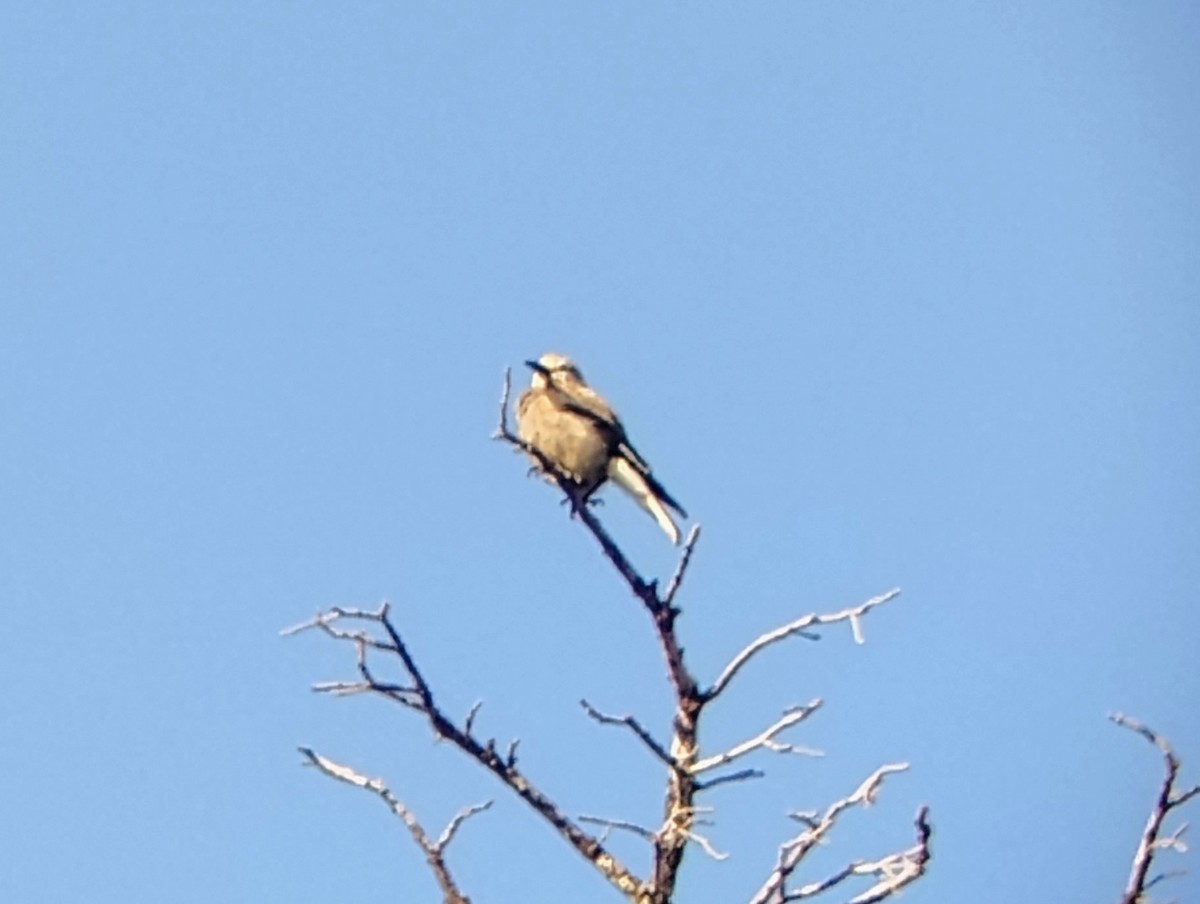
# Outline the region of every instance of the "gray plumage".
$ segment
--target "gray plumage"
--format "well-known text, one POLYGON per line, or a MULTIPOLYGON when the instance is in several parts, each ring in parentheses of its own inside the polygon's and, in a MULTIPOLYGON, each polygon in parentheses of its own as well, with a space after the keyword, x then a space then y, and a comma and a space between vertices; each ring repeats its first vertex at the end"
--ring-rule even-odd
POLYGON ((624 427, 607 402, 587 384, 577 367, 565 356, 549 352, 536 361, 525 362, 533 369, 531 385, 517 400, 516 415, 518 436, 540 452, 580 489, 584 501, 608 479, 630 494, 656 521, 674 544, 679 543, 679 531, 666 508, 670 508, 686 519, 686 513, 651 473, 650 467, 628 440, 624 427))

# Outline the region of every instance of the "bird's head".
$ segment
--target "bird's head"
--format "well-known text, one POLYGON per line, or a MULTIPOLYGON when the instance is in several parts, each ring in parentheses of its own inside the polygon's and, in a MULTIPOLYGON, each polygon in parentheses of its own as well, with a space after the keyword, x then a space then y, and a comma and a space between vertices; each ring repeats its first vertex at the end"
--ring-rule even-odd
POLYGON ((533 371, 531 382, 532 388, 543 388, 550 383, 573 383, 587 385, 579 370, 569 357, 548 351, 535 361, 530 360, 525 362, 533 371))

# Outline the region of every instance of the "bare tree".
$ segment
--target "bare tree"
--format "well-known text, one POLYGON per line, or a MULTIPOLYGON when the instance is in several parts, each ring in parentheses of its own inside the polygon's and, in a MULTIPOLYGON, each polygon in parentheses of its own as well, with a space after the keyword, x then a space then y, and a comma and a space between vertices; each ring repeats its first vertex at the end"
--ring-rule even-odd
MULTIPOLYGON (((637 904, 667 904, 672 901, 686 850, 692 845, 716 860, 724 857, 699 829, 705 824, 700 795, 715 787, 762 776, 760 769, 741 765, 748 756, 763 751, 786 754, 809 752, 783 739, 786 732, 810 717, 823 705, 820 699, 789 707, 756 734, 722 751, 702 753, 698 739, 701 719, 752 659, 771 646, 794 637, 810 637, 819 628, 846 622, 856 642, 863 643, 863 620, 869 612, 900 595, 896 589, 836 612, 806 614, 756 637, 740 649, 710 683, 704 685, 691 673, 675 627, 681 610, 676 602, 700 537, 700 526, 693 527, 665 589, 643 578, 591 511, 586 494, 539 452, 512 433, 507 423, 512 376, 506 371, 495 437, 526 453, 564 493, 572 514, 584 525, 647 614, 661 650, 674 702, 669 741, 662 740, 633 715, 607 715, 581 699, 582 710, 597 724, 627 730, 666 771, 661 822, 652 828, 625 819, 588 815, 570 816, 518 768, 517 740, 499 750, 494 738, 482 739, 474 730, 479 702, 457 721, 441 706, 386 604, 375 610, 335 607, 283 633, 316 630, 355 647, 357 680, 317 683, 314 690, 337 696, 367 693, 390 699, 425 719, 436 738, 446 740, 485 768, 545 821, 626 899, 637 904), (640 873, 620 861, 606 846, 611 831, 627 831, 647 842, 649 867, 640 873), (400 682, 379 679, 372 664, 380 655, 398 662, 404 677, 400 682)), ((856 859, 823 876, 805 881, 800 875, 807 856, 831 834, 845 811, 873 802, 887 777, 908 768, 904 762, 880 765, 850 793, 818 811, 791 812, 801 831, 780 843, 773 866, 747 898, 749 904, 779 904, 811 898, 833 890, 851 889, 850 904, 871 904, 885 900, 923 875, 931 858, 929 808, 920 806, 914 820, 915 836, 911 845, 873 859, 856 859)), ((1138 844, 1120 904, 1146 904, 1148 890, 1175 873, 1150 873, 1155 853, 1168 848, 1183 852, 1186 824, 1163 836, 1166 816, 1200 794, 1200 785, 1177 789, 1180 762, 1165 739, 1135 719, 1115 713, 1109 718, 1152 742, 1164 757, 1165 775, 1138 844)), ((447 904, 469 904, 445 860, 446 850, 465 820, 489 808, 491 801, 462 808, 435 841, 381 779, 371 779, 307 747, 300 748, 306 762, 330 777, 373 792, 400 819, 423 854, 447 904)))
MULTIPOLYGON (((386 603, 376 610, 333 608, 283 633, 317 630, 356 649, 357 679, 314 684, 315 691, 339 696, 366 693, 384 697, 423 717, 436 737, 449 742, 490 772, 545 821, 626 899, 637 904, 668 904, 673 898, 685 852, 692 845, 715 859, 723 857, 701 830, 704 823, 701 795, 715 787, 762 776, 760 769, 742 765, 750 755, 763 751, 783 754, 808 752, 782 737, 823 706, 820 698, 787 709, 755 735, 721 751, 703 753, 697 737, 702 718, 753 658, 772 646, 793 637, 811 637, 822 627, 846 622, 857 642, 863 642, 863 620, 868 613, 900 595, 896 589, 836 612, 806 614, 750 640, 708 685, 693 676, 677 634, 678 598, 700 536, 699 525, 692 528, 665 589, 643 577, 600 523, 576 485, 508 428, 511 375, 506 372, 495 437, 528 454, 563 491, 574 515, 590 534, 647 614, 661 650, 675 706, 668 740, 662 740, 634 716, 605 714, 583 699, 580 706, 595 723, 626 729, 665 770, 662 817, 658 826, 643 826, 627 820, 590 815, 569 816, 519 768, 516 740, 499 750, 494 738, 480 738, 474 727, 479 703, 457 720, 441 706, 386 603), (640 873, 619 860, 605 845, 613 830, 629 831, 647 842, 649 867, 640 873), (398 682, 381 679, 373 664, 380 655, 396 661, 404 677, 398 682)), ((925 806, 915 816, 915 838, 910 845, 876 858, 853 860, 829 875, 804 882, 800 877, 806 856, 831 834, 845 811, 874 801, 887 777, 908 768, 903 762, 879 766, 848 794, 820 811, 791 813, 801 831, 780 844, 774 864, 747 899, 754 904, 803 900, 852 882, 859 886, 853 904, 882 901, 921 876, 929 863, 931 828, 925 806)), ((465 904, 468 900, 455 881, 445 859, 446 849, 465 820, 488 807, 490 802, 462 809, 435 842, 381 779, 371 779, 307 747, 301 748, 305 761, 329 776, 373 792, 403 822, 433 873, 446 904, 465 904)))

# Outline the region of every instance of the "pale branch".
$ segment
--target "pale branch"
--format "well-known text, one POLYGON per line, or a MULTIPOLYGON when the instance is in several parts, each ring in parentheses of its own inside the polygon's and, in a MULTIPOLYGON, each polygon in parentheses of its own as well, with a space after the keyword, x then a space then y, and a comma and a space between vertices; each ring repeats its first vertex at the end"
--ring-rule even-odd
POLYGON ((333 626, 336 621, 343 618, 350 619, 376 619, 384 609, 372 610, 336 606, 324 611, 316 613, 312 619, 286 628, 279 633, 283 637, 291 636, 316 627, 322 628, 325 632, 334 637, 345 639, 355 636, 365 636, 362 632, 344 631, 333 626))
POLYGON ((618 717, 605 714, 592 707, 586 699, 581 699, 580 704, 590 718, 603 725, 619 725, 627 727, 661 762, 674 768, 677 764, 666 750, 640 723, 634 716, 628 715, 618 717))
POLYGON ((820 881, 808 884, 786 894, 781 900, 794 901, 813 897, 855 876, 874 876, 877 880, 875 884, 850 900, 849 904, 874 904, 891 896, 924 874, 926 866, 932 855, 928 845, 933 831, 928 822, 928 808, 923 806, 918 810, 914 823, 917 830, 917 840, 913 846, 874 861, 856 861, 820 881))
POLYGON ((1139 721, 1120 713, 1111 713, 1110 720, 1139 734, 1157 748, 1163 756, 1165 771, 1164 777, 1135 852, 1128 881, 1119 904, 1140 904, 1149 888, 1165 878, 1165 873, 1151 878, 1149 874, 1156 851, 1167 848, 1186 850, 1180 838, 1187 824, 1168 836, 1162 839, 1163 824, 1170 811, 1185 804, 1200 793, 1200 784, 1181 791, 1176 789, 1180 762, 1166 739, 1139 721))
POLYGON ((360 682, 317 682, 312 685, 312 691, 338 697, 354 695, 364 693, 379 693, 400 704, 415 709, 420 709, 419 702, 409 699, 408 695, 413 693, 413 689, 405 686, 380 682, 372 683, 368 681, 360 682))
POLYGON ((785 901, 802 900, 806 898, 814 897, 838 885, 855 874, 855 869, 858 864, 855 862, 848 865, 820 880, 808 883, 775 899, 785 901))
POLYGON ((312 690, 332 696, 348 696, 371 691, 371 686, 366 682, 315 682, 312 686, 312 690))
MULTIPOLYGON (((372 649, 389 651, 399 659, 412 685, 405 689, 402 702, 423 715, 436 737, 448 741, 488 770, 544 819, 582 856, 587 860, 619 891, 629 900, 644 900, 644 882, 628 870, 596 839, 568 817, 518 770, 516 763, 516 741, 510 742, 504 755, 497 751, 494 738, 482 743, 469 729, 458 728, 436 703, 432 689, 390 617, 388 604, 384 603, 378 611, 352 610, 332 610, 289 632, 293 633, 306 627, 319 628, 332 637, 354 643, 359 674, 372 692, 391 699, 397 699, 394 685, 377 682, 368 665, 366 651, 372 649), (365 642, 365 632, 343 630, 335 627, 340 619, 358 620, 376 624, 386 633, 387 641, 365 642)), ((467 725, 471 724, 478 709, 478 703, 467 716, 467 725)))
POLYGON ((863 643, 860 625, 861 618, 872 609, 893 599, 901 593, 897 588, 867 600, 862 604, 829 614, 811 613, 761 635, 745 646, 727 665, 710 688, 702 692, 706 700, 711 700, 723 692, 740 669, 754 656, 765 648, 794 635, 799 635, 811 639, 816 639, 815 635, 808 633, 808 629, 845 621, 850 622, 857 643, 863 643))
POLYGON ((473 730, 474 721, 483 704, 483 700, 477 700, 470 708, 464 720, 464 725, 463 730, 465 734, 471 734, 473 730))
POLYGON ((765 749, 780 753, 793 753, 814 756, 822 756, 822 752, 794 745, 780 742, 775 739, 778 734, 804 720, 823 705, 821 699, 814 699, 807 705, 790 708, 777 720, 757 735, 721 753, 698 760, 691 767, 692 774, 696 774, 725 765, 740 757, 759 749, 765 749))
POLYGON ((451 820, 440 835, 436 845, 439 850, 445 848, 453 838, 466 819, 490 808, 493 802, 489 800, 483 803, 471 805, 460 810, 451 820))
POLYGON ((339 628, 336 624, 341 620, 378 621, 390 611, 390 604, 385 600, 377 610, 368 610, 359 608, 333 607, 328 610, 316 613, 312 619, 285 629, 280 632, 280 636, 291 636, 306 630, 316 628, 334 639, 356 642, 366 647, 389 653, 397 653, 396 649, 393 645, 372 636, 361 629, 348 630, 339 628))
POLYGON ((686 834, 689 839, 699 846, 702 851, 712 859, 719 862, 728 859, 729 855, 727 852, 718 852, 707 837, 697 833, 693 830, 689 830, 686 834))
MULTIPOLYGON (((1166 836, 1159 839, 1156 843, 1156 848, 1163 850, 1169 849, 1181 853, 1186 853, 1188 849, 1187 843, 1182 839, 1190 824, 1184 822, 1179 825, 1175 831, 1166 836)), ((1169 872, 1166 876, 1182 874, 1183 870, 1169 872)), ((1150 884, 1165 876, 1161 875, 1156 877, 1150 884)))
MULTIPOLYGON (((776 866, 750 900, 751 904, 766 904, 787 899, 787 883, 808 853, 831 831, 840 815, 849 808, 873 803, 885 776, 908 769, 908 763, 882 765, 858 786, 853 793, 834 802, 819 816, 815 813, 793 813, 792 817, 806 825, 801 833, 780 846, 776 866)), ((928 825, 926 819, 927 811, 923 809, 918 815, 918 825, 928 825)))
POLYGON ((865 872, 868 868, 881 879, 876 885, 852 900, 849 904, 874 904, 891 896, 907 885, 924 875, 932 855, 930 846, 932 827, 928 819, 928 806, 922 805, 918 810, 914 822, 917 835, 916 843, 906 850, 889 856, 873 864, 863 864, 858 871, 865 872))
POLYGON ((332 778, 372 792, 381 799, 406 827, 414 841, 421 849, 443 895, 443 904, 470 904, 469 900, 459 889, 445 861, 445 850, 464 821, 468 818, 491 807, 491 800, 465 808, 455 815, 436 841, 432 841, 416 818, 379 778, 369 779, 347 766, 337 763, 307 747, 299 747, 299 751, 310 765, 332 778))
POLYGON ((579 815, 578 820, 583 823, 601 826, 603 830, 599 837, 601 841, 606 841, 611 830, 617 829, 633 833, 646 840, 653 840, 656 835, 653 831, 639 824, 624 820, 618 820, 588 815, 579 815))

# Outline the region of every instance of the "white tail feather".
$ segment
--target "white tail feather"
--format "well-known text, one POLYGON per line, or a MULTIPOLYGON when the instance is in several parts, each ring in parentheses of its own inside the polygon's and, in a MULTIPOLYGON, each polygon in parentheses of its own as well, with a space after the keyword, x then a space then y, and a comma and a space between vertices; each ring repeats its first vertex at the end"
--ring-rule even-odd
POLYGON ((633 497, 646 511, 650 513, 673 544, 677 545, 679 541, 679 530, 664 506, 649 486, 643 475, 623 457, 617 455, 609 460, 608 471, 610 479, 633 497))

